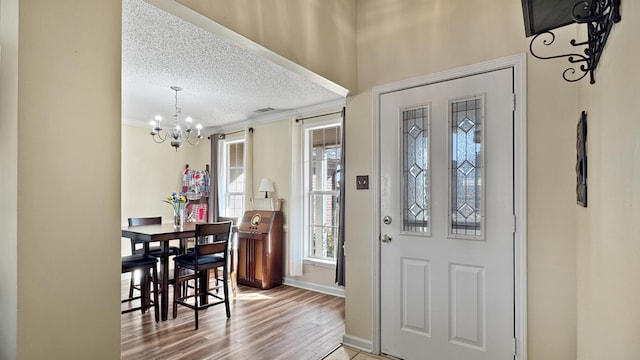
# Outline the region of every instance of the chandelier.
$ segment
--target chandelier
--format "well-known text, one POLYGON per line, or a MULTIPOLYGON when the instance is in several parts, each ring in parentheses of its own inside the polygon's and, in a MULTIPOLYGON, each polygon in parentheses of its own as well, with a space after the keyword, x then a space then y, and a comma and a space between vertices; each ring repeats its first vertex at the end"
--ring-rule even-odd
POLYGON ((186 128, 182 129, 179 124, 179 118, 181 113, 181 109, 178 105, 178 92, 182 90, 182 87, 176 86, 171 86, 170 88, 175 91, 175 112, 173 116, 174 120, 173 127, 169 130, 163 130, 161 126, 162 117, 159 115, 150 123, 152 128, 150 133, 153 139, 157 143, 162 143, 170 139, 170 145, 176 149, 180 148, 183 144, 184 141, 192 145, 197 145, 202 137, 201 133, 202 127, 200 124, 196 125, 197 134, 193 136, 192 121, 190 117, 185 118, 186 128))

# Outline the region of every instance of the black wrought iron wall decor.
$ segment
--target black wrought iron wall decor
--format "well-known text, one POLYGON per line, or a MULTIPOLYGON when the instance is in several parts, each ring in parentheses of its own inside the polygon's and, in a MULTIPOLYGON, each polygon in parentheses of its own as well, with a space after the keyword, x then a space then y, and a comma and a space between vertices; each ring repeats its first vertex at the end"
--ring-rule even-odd
POLYGON ((578 42, 574 39, 570 40, 570 44, 575 47, 581 47, 585 46, 583 54, 575 53, 551 56, 543 56, 536 53, 533 48, 535 43, 541 43, 545 46, 549 46, 553 44, 555 40, 555 35, 550 31, 544 31, 537 34, 532 40, 530 44, 530 51, 533 56, 539 59, 544 59, 567 58, 571 66, 564 71, 562 75, 565 80, 571 82, 575 82, 581 80, 588 74, 590 75, 590 83, 594 85, 595 81, 594 72, 598 64, 607 40, 614 23, 618 23, 621 19, 620 12, 620 0, 590 0, 588 1, 581 1, 575 4, 572 10, 572 18, 577 24, 587 24, 587 41, 582 42, 578 42))
POLYGON ((587 131, 587 114, 584 110, 581 114, 577 127, 576 150, 577 154, 576 167, 576 171, 577 181, 576 188, 577 204, 584 207, 587 207, 587 155, 586 151, 587 131))

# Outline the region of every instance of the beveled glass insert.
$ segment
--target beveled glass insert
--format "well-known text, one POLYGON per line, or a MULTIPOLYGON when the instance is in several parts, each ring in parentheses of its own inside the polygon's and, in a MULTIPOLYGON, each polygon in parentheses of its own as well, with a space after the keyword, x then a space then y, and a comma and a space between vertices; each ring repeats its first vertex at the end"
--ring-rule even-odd
POLYGON ((451 180, 450 208, 451 212, 450 235, 474 236, 481 236, 482 210, 482 137, 482 97, 451 102, 451 134, 451 180))
POLYGON ((429 202, 429 159, 428 155, 429 147, 429 109, 427 106, 402 110, 402 147, 403 151, 402 168, 403 196, 402 202, 403 216, 403 231, 428 233, 430 209, 429 202))

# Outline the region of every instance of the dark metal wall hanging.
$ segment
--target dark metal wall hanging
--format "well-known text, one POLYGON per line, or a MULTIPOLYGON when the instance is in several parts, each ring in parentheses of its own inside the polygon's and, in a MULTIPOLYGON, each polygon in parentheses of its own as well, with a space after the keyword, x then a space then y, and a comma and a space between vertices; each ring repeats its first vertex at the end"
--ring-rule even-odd
POLYGON ((576 188, 577 204, 587 208, 587 155, 586 151, 587 129, 587 113, 583 111, 577 126, 577 135, 576 146, 577 154, 576 169, 577 181, 576 188))
POLYGON ((534 44, 540 43, 545 46, 549 46, 553 44, 555 40, 555 34, 548 30, 545 30, 535 35, 530 44, 529 48, 532 55, 539 59, 544 59, 567 58, 571 66, 564 71, 562 75, 565 80, 571 82, 579 81, 589 74, 591 84, 595 83, 594 72, 597 66, 609 35, 614 24, 621 20, 620 11, 620 0, 592 0, 577 2, 573 7, 571 16, 574 22, 587 25, 587 41, 582 42, 578 42, 574 39, 569 42, 573 47, 584 47, 583 54, 579 53, 573 53, 551 56, 544 56, 540 55, 534 51, 534 44))

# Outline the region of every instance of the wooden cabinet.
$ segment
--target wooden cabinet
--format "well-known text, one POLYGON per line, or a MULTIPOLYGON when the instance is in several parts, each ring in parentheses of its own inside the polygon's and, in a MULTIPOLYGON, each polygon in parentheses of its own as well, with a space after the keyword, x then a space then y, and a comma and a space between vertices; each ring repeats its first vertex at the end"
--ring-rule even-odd
POLYGON ((238 240, 238 252, 237 283, 263 289, 268 289, 282 284, 283 270, 283 262, 282 258, 283 248, 283 214, 279 211, 247 211, 243 216, 237 232, 238 240))

